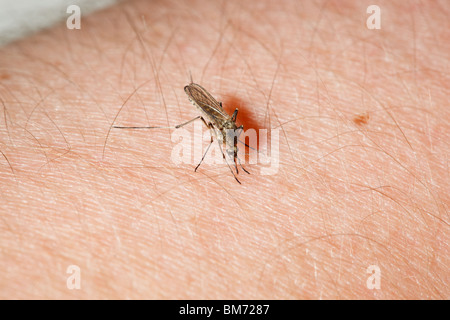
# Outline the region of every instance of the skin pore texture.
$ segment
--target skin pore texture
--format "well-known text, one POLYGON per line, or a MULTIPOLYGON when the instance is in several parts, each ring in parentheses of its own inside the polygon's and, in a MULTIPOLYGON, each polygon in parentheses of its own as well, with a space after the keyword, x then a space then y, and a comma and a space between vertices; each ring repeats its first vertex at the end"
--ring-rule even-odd
MULTIPOLYGON (((81 30, 67 30, 65 23, 0 49, 0 262, 0 298, 75 298, 324 299, 449 299, 449 155, 450 121, 449 96, 450 9, 446 1, 377 1, 381 11, 381 29, 369 30, 366 25, 368 1, 129 1, 81 19, 81 30), (237 124, 246 128, 279 130, 279 167, 274 174, 261 174, 265 164, 243 164, 252 174, 239 173, 240 186, 225 165, 203 163, 195 173, 196 162, 175 164, 170 157, 179 140, 171 137, 173 129, 143 130, 118 130, 111 126, 174 126, 200 115, 182 90, 190 81, 190 72, 194 81, 207 89, 230 115, 238 107, 237 124), (68 289, 69 266, 79 267, 81 289, 68 289)), ((209 134, 200 121, 182 128, 193 135, 197 125, 205 136, 203 151, 208 144, 209 134)))

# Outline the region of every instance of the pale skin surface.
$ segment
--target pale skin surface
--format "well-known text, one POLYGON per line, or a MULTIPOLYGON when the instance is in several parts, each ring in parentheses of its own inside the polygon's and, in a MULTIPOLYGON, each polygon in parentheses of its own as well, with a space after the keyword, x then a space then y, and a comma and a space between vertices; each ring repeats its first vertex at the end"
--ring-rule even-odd
MULTIPOLYGON (((69 30, 63 25, 0 49, 0 187, 1 193, 0 298, 271 298, 276 299, 361 298, 376 299, 391 298, 448 299, 449 185, 449 70, 450 34, 448 2, 411 2, 395 8, 390 2, 378 2, 382 15, 381 30, 366 29, 367 8, 373 1, 283 2, 202 1, 185 3, 178 1, 136 1, 82 18, 82 30, 69 30), (195 163, 176 165, 171 162, 171 130, 133 131, 110 129, 111 125, 175 125, 199 115, 182 90, 189 81, 189 70, 195 82, 204 86, 221 102, 229 114, 239 106, 238 123, 248 128, 280 128, 280 167, 275 175, 261 175, 261 165, 246 165, 251 174, 239 173, 240 186, 226 167, 203 164, 195 174, 195 163), (66 285, 68 266, 75 265, 81 269, 81 290, 69 290, 66 285), (368 267, 376 264, 381 272, 380 290, 367 288, 368 267)), ((194 125, 185 128, 193 133, 194 125)))

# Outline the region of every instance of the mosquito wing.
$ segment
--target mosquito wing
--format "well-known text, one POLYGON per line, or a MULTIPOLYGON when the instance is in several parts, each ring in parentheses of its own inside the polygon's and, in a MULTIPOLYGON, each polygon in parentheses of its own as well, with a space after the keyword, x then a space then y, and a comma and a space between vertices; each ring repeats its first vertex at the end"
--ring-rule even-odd
POLYGON ((209 93, 205 89, 199 85, 194 83, 192 83, 184 87, 184 89, 189 99, 193 104, 204 112, 209 119, 213 121, 219 125, 230 118, 230 116, 224 112, 219 102, 209 93))

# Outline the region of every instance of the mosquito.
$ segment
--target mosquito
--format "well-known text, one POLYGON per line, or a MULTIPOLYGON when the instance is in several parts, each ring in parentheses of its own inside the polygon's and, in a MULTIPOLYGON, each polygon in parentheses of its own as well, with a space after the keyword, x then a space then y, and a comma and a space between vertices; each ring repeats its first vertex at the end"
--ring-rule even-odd
POLYGON ((244 129, 243 125, 238 127, 236 124, 236 119, 238 112, 238 108, 236 108, 231 116, 226 113, 222 107, 222 103, 217 101, 208 91, 198 84, 192 82, 183 88, 192 104, 200 111, 200 115, 186 122, 173 127, 135 126, 113 126, 113 128, 126 129, 152 129, 173 128, 178 129, 192 122, 200 119, 210 131, 211 136, 211 140, 201 160, 194 170, 196 172, 203 161, 211 146, 215 137, 219 145, 220 150, 227 165, 237 182, 241 184, 230 165, 225 154, 226 151, 229 158, 233 160, 237 175, 239 172, 237 164, 248 174, 250 174, 242 165, 238 155, 238 149, 237 144, 239 136, 244 129), (225 151, 224 153, 222 146, 225 145, 225 151))

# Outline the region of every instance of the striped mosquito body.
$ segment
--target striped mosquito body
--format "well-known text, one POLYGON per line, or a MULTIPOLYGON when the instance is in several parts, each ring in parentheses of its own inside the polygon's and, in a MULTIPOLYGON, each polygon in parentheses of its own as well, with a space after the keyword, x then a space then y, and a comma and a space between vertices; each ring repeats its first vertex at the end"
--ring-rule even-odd
MULTIPOLYGON (((236 172, 238 174, 237 162, 246 173, 250 174, 242 165, 238 156, 238 151, 237 144, 238 138, 243 129, 242 125, 238 127, 236 121, 238 111, 237 107, 231 116, 226 113, 222 107, 222 103, 217 101, 208 91, 198 84, 191 83, 183 88, 192 104, 200 111, 201 115, 195 118, 174 127, 175 128, 180 128, 200 118, 210 131, 211 135, 211 141, 206 150, 200 162, 195 169, 196 171, 204 159, 215 138, 217 141, 222 154, 231 172, 238 183, 240 183, 229 164, 225 153, 231 158, 233 159, 236 172), (225 144, 225 152, 222 147, 225 144)), ((125 127, 113 126, 114 128, 129 129, 143 129, 166 128, 168 127, 125 127)))

